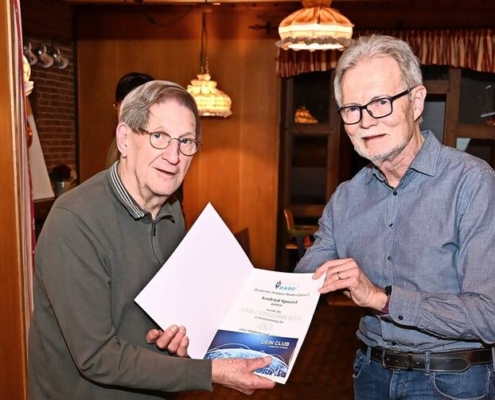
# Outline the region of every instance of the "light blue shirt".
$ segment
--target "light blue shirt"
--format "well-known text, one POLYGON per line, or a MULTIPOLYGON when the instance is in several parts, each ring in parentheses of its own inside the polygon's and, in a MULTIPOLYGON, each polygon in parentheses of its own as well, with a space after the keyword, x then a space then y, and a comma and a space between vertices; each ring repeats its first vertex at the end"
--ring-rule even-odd
POLYGON ((396 188, 389 187, 380 171, 371 165, 364 168, 351 180, 340 185, 325 208, 315 238, 315 242, 298 264, 295 272, 312 272, 329 259, 353 258, 372 282, 379 287, 392 286, 388 317, 364 308, 357 335, 365 344, 405 351, 443 351, 478 347, 495 342, 495 172, 486 162, 456 149, 441 145, 431 131, 424 131, 425 141, 420 151, 396 188))

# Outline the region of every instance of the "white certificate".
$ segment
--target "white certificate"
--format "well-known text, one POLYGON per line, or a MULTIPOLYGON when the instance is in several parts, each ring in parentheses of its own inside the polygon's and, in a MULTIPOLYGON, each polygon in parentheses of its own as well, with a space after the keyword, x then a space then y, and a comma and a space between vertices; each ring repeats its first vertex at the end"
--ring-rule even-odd
POLYGON ((192 358, 224 358, 239 357, 250 358, 271 355, 273 360, 270 366, 256 372, 280 383, 286 383, 307 332, 319 298, 318 288, 322 286, 324 276, 316 281, 312 279, 312 274, 296 274, 258 269, 254 268, 237 241, 211 204, 208 204, 177 249, 151 281, 136 298, 136 302, 164 329, 173 324, 184 325, 190 340, 189 353, 192 358))

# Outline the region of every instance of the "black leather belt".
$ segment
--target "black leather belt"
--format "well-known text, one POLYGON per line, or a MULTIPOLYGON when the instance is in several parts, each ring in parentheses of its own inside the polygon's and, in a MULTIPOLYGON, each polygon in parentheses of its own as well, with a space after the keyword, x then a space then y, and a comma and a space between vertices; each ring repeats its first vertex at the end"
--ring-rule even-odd
MULTIPOLYGON (((477 349, 429 354, 429 370, 434 371, 444 371, 461 372, 466 370, 472 365, 487 364, 493 362, 492 348, 477 349)), ((382 349, 377 347, 371 347, 371 359, 380 362, 384 368, 394 370, 426 370, 427 361, 427 355, 424 353, 418 353, 400 352, 382 349)), ((369 347, 362 342, 361 349, 366 355, 369 347)))

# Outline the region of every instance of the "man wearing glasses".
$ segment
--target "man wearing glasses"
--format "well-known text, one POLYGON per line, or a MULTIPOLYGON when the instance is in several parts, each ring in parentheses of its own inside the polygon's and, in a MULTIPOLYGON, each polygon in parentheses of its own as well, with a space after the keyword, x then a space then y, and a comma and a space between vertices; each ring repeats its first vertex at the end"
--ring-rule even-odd
POLYGON ((172 326, 162 332, 135 303, 134 298, 157 272, 185 235, 184 219, 174 193, 183 181, 194 155, 201 147, 198 111, 194 100, 184 88, 167 81, 152 81, 133 90, 123 101, 116 131, 116 140, 120 155, 120 161, 59 198, 53 207, 45 223, 36 248, 35 308, 29 335, 29 400, 51 399, 98 400, 110 399, 129 400, 162 399, 170 397, 165 393, 189 390, 212 390, 212 383, 219 383, 248 394, 259 388, 272 388, 275 383, 252 373, 270 363, 270 357, 254 359, 194 360, 187 357, 188 340, 184 327, 172 326))
POLYGON ((336 70, 334 86, 340 115, 356 151, 371 162, 351 180, 340 185, 325 208, 314 243, 297 266, 296 272, 315 272, 314 278, 326 275, 321 293, 341 290, 364 310, 357 334, 361 344, 354 363, 354 400, 413 399, 494 399, 495 283, 495 173, 487 163, 463 152, 441 145, 432 132, 419 130, 426 94, 418 60, 405 42, 391 37, 373 35, 359 38, 341 57, 336 70))

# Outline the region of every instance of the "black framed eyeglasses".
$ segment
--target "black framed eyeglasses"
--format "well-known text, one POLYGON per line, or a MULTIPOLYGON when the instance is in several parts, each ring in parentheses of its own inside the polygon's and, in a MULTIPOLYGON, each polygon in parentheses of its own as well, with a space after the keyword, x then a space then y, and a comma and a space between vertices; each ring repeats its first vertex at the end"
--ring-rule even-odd
POLYGON ((201 142, 195 139, 188 137, 173 138, 168 134, 164 132, 159 131, 153 132, 148 131, 142 128, 137 129, 143 133, 148 135, 151 146, 157 149, 162 150, 167 148, 173 140, 177 140, 179 145, 179 150, 183 155, 188 156, 193 156, 199 149, 202 144, 201 142))
POLYGON ((376 119, 387 117, 393 113, 393 102, 398 99, 410 93, 415 88, 413 87, 393 96, 382 97, 371 101, 364 105, 353 105, 341 107, 337 110, 342 118, 344 124, 351 125, 359 123, 362 118, 362 111, 366 110, 370 116, 376 119))

